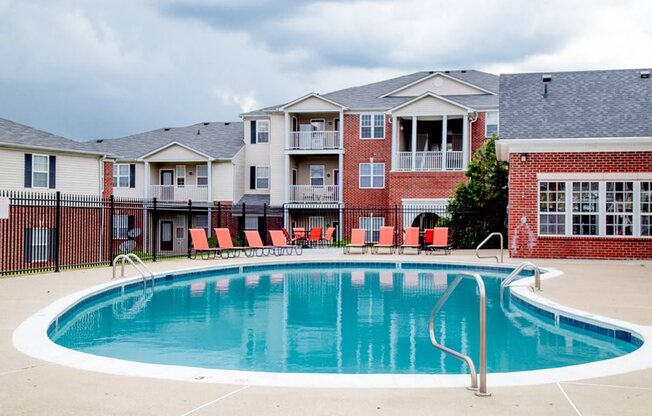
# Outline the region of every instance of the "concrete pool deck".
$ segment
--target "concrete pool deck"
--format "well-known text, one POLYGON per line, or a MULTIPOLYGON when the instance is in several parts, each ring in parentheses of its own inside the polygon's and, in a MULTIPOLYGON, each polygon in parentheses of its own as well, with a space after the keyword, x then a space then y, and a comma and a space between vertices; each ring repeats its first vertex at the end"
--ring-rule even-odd
MULTIPOLYGON (((52 302, 75 291, 108 281, 112 275, 109 267, 25 276, 0 278, 0 408, 0 415, 24 414, 73 415, 103 414, 120 415, 177 415, 242 414, 285 415, 382 414, 495 415, 504 414, 551 415, 647 415, 652 398, 652 369, 594 379, 521 387, 488 387, 493 397, 477 398, 468 390, 457 388, 382 390, 376 389, 306 389, 205 384, 118 376, 72 369, 32 358, 17 351, 12 344, 12 332, 24 320, 52 302)), ((652 326, 652 261, 574 261, 534 260, 537 265, 557 268, 565 273, 562 277, 544 281, 542 296, 564 305, 597 314, 642 325, 652 326)), ((301 259, 339 258, 409 260, 416 256, 343 256, 339 250, 306 250, 301 259)), ((189 267, 206 266, 212 262, 185 259, 164 261, 148 264, 155 272, 189 267)), ((448 256, 420 256, 422 260, 474 263, 482 262, 469 251, 459 250, 448 256)), ((506 263, 518 263, 522 259, 505 259, 506 263)), ((234 261, 215 260, 220 264, 234 261)), ((239 263, 252 259, 237 259, 239 263)))

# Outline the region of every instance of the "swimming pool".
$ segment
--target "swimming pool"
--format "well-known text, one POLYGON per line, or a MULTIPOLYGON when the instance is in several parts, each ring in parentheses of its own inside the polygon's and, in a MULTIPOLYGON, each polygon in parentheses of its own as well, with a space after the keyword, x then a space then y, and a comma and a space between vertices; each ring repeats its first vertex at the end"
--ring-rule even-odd
MULTIPOLYGON (((377 263, 312 263, 228 267, 191 273, 163 275, 153 288, 144 289, 139 281, 95 293, 69 308, 48 325, 48 336, 59 346, 90 355, 166 367, 180 366, 198 369, 211 369, 251 373, 313 373, 347 375, 463 375, 469 371, 464 364, 432 347, 428 337, 428 320, 431 309, 459 271, 473 271, 482 275, 487 291, 487 352, 489 373, 508 373, 573 366, 620 357, 638 349, 643 339, 634 332, 553 313, 518 296, 504 302, 499 299, 499 280, 510 272, 511 268, 436 264, 383 262, 377 263)), ((463 281, 436 318, 437 336, 440 343, 469 355, 478 362, 478 297, 473 283, 463 281)))

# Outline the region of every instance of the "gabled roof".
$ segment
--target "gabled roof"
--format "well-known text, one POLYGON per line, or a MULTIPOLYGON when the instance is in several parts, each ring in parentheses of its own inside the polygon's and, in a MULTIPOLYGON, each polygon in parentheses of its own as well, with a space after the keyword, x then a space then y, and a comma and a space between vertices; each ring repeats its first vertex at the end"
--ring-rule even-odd
POLYGON ((279 110, 285 110, 285 109, 301 102, 307 99, 311 98, 315 98, 326 102, 330 104, 341 108, 346 110, 346 107, 334 101, 313 92, 310 93, 280 107, 279 110))
POLYGON ((215 159, 231 159, 244 145, 244 131, 242 122, 205 122, 184 127, 164 128, 119 138, 90 141, 83 143, 90 149, 109 151, 126 160, 136 160, 154 152, 159 151, 175 143, 215 159))
POLYGON ((388 110, 390 112, 398 110, 411 104, 421 100, 427 97, 433 98, 455 106, 468 111, 472 111, 472 109, 466 106, 438 95, 430 92, 427 92, 419 96, 412 98, 408 101, 388 110))
POLYGON ((509 74, 500 76, 500 139, 590 138, 619 137, 652 137, 652 79, 642 79, 638 68, 628 70, 609 70, 544 73, 551 75, 551 81, 547 83, 547 95, 544 96, 543 73, 509 74))
POLYGON ((34 128, 5 119, 0 118, 0 144, 4 144, 12 146, 27 148, 50 150, 98 155, 103 155, 107 152, 89 149, 81 142, 76 141, 59 136, 34 128))
POLYGON ((435 77, 439 76, 450 79, 467 86, 472 87, 484 93, 495 94, 495 92, 489 90, 482 87, 478 85, 475 85, 458 77, 454 77, 449 75, 450 71, 444 72, 437 71, 433 71, 428 75, 409 84, 400 87, 392 91, 386 93, 381 96, 383 98, 393 95, 410 87, 427 80, 435 77))
MULTIPOLYGON (((374 83, 353 87, 318 95, 321 98, 327 99, 353 110, 374 110, 385 111, 411 100, 415 97, 406 96, 398 97, 384 96, 389 93, 406 87, 433 76, 438 73, 466 84, 477 87, 488 92, 487 94, 441 96, 466 106, 480 109, 485 108, 492 108, 497 106, 498 97, 499 77, 493 74, 472 70, 460 70, 458 71, 422 71, 374 83)), ((258 116, 281 110, 286 104, 281 104, 242 114, 244 116, 258 116)))

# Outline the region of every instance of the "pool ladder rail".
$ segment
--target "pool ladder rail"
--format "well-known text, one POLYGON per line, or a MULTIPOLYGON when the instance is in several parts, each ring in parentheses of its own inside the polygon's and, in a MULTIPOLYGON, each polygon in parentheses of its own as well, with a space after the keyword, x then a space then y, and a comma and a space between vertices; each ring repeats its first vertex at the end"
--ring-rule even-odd
POLYGON ((487 374, 486 335, 486 293, 484 283, 482 279, 478 273, 461 272, 456 275, 452 283, 447 289, 432 310, 429 319, 429 333, 431 342, 434 347, 465 362, 469 368, 471 380, 471 386, 466 388, 470 390, 475 390, 476 395, 482 397, 490 396, 491 394, 487 392, 487 385, 486 378, 487 374), (435 334, 435 319, 436 315, 443 306, 463 278, 467 278, 472 279, 476 282, 480 299, 479 302, 479 358, 480 374, 476 373, 476 368, 470 356, 466 355, 440 344, 437 340, 435 334))
POLYGON ((117 255, 113 260, 113 269, 112 280, 116 278, 116 271, 119 260, 121 263, 121 273, 120 277, 124 277, 125 262, 130 263, 140 274, 142 278, 145 285, 147 284, 147 278, 151 279, 152 286, 154 285, 155 277, 153 273, 136 254, 132 253, 128 253, 124 254, 117 255))
POLYGON ((537 291, 541 291, 541 287, 540 270, 535 264, 526 261, 521 263, 511 272, 509 276, 502 281, 500 287, 500 299, 502 302, 505 288, 509 287, 514 280, 520 278, 519 274, 527 268, 531 268, 534 272, 534 285, 533 289, 537 291))
POLYGON ((503 254, 504 242, 502 233, 498 232, 492 232, 476 247, 475 252, 477 258, 495 258, 498 263, 503 263, 503 254), (500 258, 495 255, 491 255, 485 256, 480 254, 479 250, 494 236, 499 236, 500 242, 500 258))

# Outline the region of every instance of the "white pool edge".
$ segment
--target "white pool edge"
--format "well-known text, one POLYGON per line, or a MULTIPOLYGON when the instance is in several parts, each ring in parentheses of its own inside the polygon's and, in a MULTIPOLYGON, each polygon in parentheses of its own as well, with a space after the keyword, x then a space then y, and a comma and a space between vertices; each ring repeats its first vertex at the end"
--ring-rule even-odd
MULTIPOLYGON (((13 344, 16 349, 30 356, 49 362, 78 369, 116 375, 144 377, 170 380, 225 384, 317 388, 428 388, 469 386, 469 375, 354 374, 294 373, 279 373, 210 369, 191 367, 142 363, 87 354, 59 346, 50 340, 47 333, 51 323, 82 299, 114 287, 124 286, 142 279, 138 277, 115 280, 70 294, 45 307, 19 325, 13 333, 13 344)), ((631 353, 611 359, 566 367, 529 371, 502 373, 488 373, 487 378, 489 387, 534 385, 594 378, 626 373, 646 369, 652 367, 652 327, 639 325, 592 314, 555 303, 532 292, 529 288, 534 278, 526 278, 515 282, 511 290, 514 295, 542 309, 573 318, 596 323, 604 327, 628 331, 643 340, 643 345, 631 353)), ((261 266, 296 262, 296 258, 262 259, 258 262, 238 263, 172 270, 156 274, 156 278, 174 274, 238 267, 261 266)), ((391 264, 414 263, 433 263, 430 259, 391 260, 347 259, 309 259, 308 263, 386 263, 391 264)), ((455 262, 437 261, 444 264, 499 268, 516 266, 511 264, 472 264, 455 262)), ((563 275, 559 270, 547 268, 547 272, 541 276, 543 281, 563 275)))

